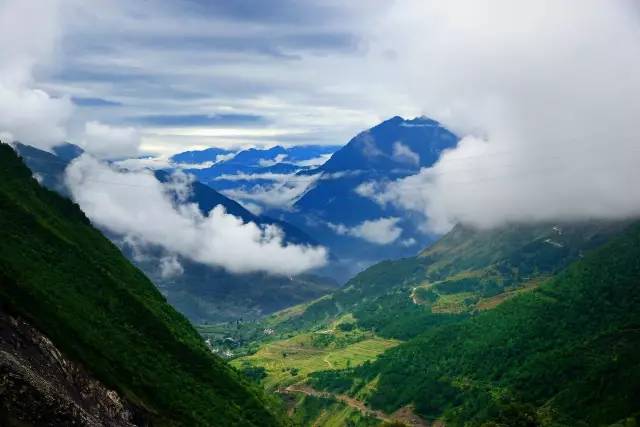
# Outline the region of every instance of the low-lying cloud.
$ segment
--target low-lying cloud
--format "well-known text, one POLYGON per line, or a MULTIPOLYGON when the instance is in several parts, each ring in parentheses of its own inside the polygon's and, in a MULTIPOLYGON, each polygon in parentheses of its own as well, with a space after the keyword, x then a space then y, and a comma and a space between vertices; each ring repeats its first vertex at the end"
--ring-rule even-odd
MULTIPOLYGON (((342 235, 346 235, 362 239, 370 243, 381 245, 386 245, 394 242, 402 235, 402 228, 397 225, 401 218, 389 217, 387 218, 381 218, 374 220, 366 220, 359 224, 350 228, 342 224, 338 224, 328 223, 328 226, 337 234, 342 235)), ((414 243, 407 240, 408 246, 414 243)))
MULTIPOLYGON (((132 240, 162 247, 169 252, 208 265, 222 267, 233 273, 264 271, 275 274, 294 275, 325 264, 327 256, 325 248, 290 244, 285 242, 282 230, 275 226, 260 227, 254 223, 244 223, 241 219, 227 213, 222 206, 217 206, 205 217, 195 204, 176 203, 184 191, 177 191, 176 186, 182 186, 188 191, 189 180, 181 178, 172 180, 172 186, 167 187, 158 181, 150 171, 129 172, 116 169, 88 155, 84 155, 77 159, 67 168, 66 181, 74 198, 91 219, 100 226, 132 240)), ((170 256, 163 267, 164 274, 169 276, 181 270, 170 256)))
POLYGON ((282 174, 265 173, 261 174, 249 174, 223 175, 218 179, 231 180, 235 179, 242 180, 252 180, 257 179, 274 181, 273 183, 261 184, 226 190, 221 191, 227 196, 233 199, 246 203, 256 204, 265 208, 290 209, 295 202, 319 179, 320 175, 298 176, 294 174, 282 174))
POLYGON ((138 131, 132 127, 119 127, 106 124, 96 121, 90 121, 85 124, 85 140, 82 145, 86 151, 97 157, 106 159, 123 158, 139 155, 139 148, 141 140, 138 131))
POLYGON ((371 37, 373 59, 377 53, 384 58, 396 81, 405 85, 426 114, 438 119, 464 137, 456 149, 445 153, 434 167, 393 183, 369 183, 359 188, 358 193, 382 204, 389 203, 424 214, 427 231, 445 232, 457 221, 481 227, 491 227, 510 222, 521 222, 633 217, 640 214, 640 133, 638 129, 640 82, 640 9, 634 1, 584 1, 578 7, 572 2, 549 0, 526 2, 486 0, 439 2, 408 1, 396 3, 384 23, 371 37))

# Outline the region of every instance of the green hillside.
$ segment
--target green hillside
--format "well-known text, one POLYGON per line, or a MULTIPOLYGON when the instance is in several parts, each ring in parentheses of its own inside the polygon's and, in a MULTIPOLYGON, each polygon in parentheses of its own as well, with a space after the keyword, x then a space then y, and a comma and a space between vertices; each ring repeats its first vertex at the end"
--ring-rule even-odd
POLYGON ((186 319, 169 306, 150 281, 121 255, 117 248, 97 231, 76 205, 37 184, 30 172, 9 146, 2 144, 0 148, 0 299, 3 309, 25 318, 44 333, 71 358, 81 363, 106 385, 113 388, 130 401, 150 413, 155 425, 248 425, 265 426, 281 424, 274 404, 221 360, 210 352, 186 319))
MULTIPOLYGON (((263 384, 270 388, 299 387, 310 380, 314 387, 327 391, 333 396, 348 396, 381 411, 378 419, 394 419, 406 422, 415 411, 427 419, 446 415, 453 421, 475 419, 474 410, 494 411, 503 404, 459 394, 475 385, 466 373, 446 379, 447 372, 433 371, 432 367, 459 363, 457 349, 451 349, 448 339, 484 318, 501 319, 504 308, 528 298, 537 298, 549 280, 624 232, 631 225, 630 221, 608 222, 590 222, 583 223, 512 225, 490 230, 479 230, 458 226, 432 246, 413 258, 382 262, 369 268, 350 280, 343 289, 310 303, 290 308, 266 319, 256 326, 255 341, 246 346, 246 352, 256 354, 233 360, 234 365, 248 372, 261 372, 263 384), (378 342, 391 339, 398 349, 382 349, 357 358, 350 352, 361 342, 372 338, 378 342), (349 361, 349 366, 318 363, 332 358, 335 351, 341 352, 344 362, 349 361), (429 344, 420 344, 441 330, 436 347, 444 352, 434 351, 429 344), (261 328, 269 328, 271 335, 260 337, 261 328), (420 399, 426 393, 434 398, 426 401, 420 399), (439 396, 430 387, 441 387, 439 396)), ((491 386, 484 397, 496 398, 511 393, 502 387, 491 386)), ((500 360, 482 359, 483 354, 490 354, 483 349, 477 353, 481 361, 491 367, 499 366, 500 360)), ((545 345, 546 333, 537 329, 529 338, 545 345)), ((295 409, 309 416, 305 401, 301 401, 295 409)), ((517 318, 504 323, 520 329, 517 318)), ((485 332, 479 331, 476 340, 483 342, 485 332)), ((499 351, 505 344, 493 343, 499 351)), ((325 408, 322 413, 331 413, 332 409, 325 408)), ((504 354, 505 361, 513 355, 504 354)), ((585 308, 576 306, 577 313, 585 308)))
POLYGON ((280 332, 297 332, 325 326, 344 313, 352 313, 361 328, 371 330, 386 338, 408 339, 436 325, 458 321, 523 291, 530 290, 539 284, 540 280, 555 274, 590 251, 600 246, 626 227, 628 222, 586 222, 575 224, 558 224, 512 225, 492 230, 479 230, 458 226, 417 257, 382 262, 367 269, 353 278, 341 290, 308 304, 278 313, 267 320, 268 325, 280 332))
POLYGON ((640 416, 640 310, 640 226, 635 225, 623 235, 573 265, 535 290, 518 296, 494 309, 457 324, 437 328, 384 353, 376 362, 347 370, 314 374, 312 385, 316 388, 361 395, 371 406, 390 411, 410 403, 424 418, 445 417, 448 425, 497 425, 511 426, 562 425, 568 426, 593 425, 637 425, 626 418, 640 416), (363 388, 375 380, 376 386, 363 392, 363 388))

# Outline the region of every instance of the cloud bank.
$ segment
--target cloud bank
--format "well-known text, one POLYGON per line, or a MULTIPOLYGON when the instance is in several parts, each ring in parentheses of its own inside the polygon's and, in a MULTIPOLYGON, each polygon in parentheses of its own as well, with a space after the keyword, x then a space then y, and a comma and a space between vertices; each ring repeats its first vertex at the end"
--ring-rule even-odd
MULTIPOLYGON (((84 155, 77 159, 67 168, 66 181, 74 198, 89 217, 98 225, 131 240, 159 246, 174 254, 205 264, 223 268, 234 273, 264 271, 275 274, 294 275, 325 264, 327 256, 325 248, 289 244, 285 243, 283 232, 276 226, 260 227, 253 223, 244 223, 241 219, 226 213, 222 206, 217 206, 206 216, 202 215, 195 204, 176 203, 188 190, 189 180, 182 177, 173 180, 168 188, 162 185, 150 171, 125 172, 113 168, 88 155, 84 155)), ((165 260, 162 271, 167 277, 180 272, 179 264, 170 257, 165 260)))
POLYGON ((408 1, 396 3, 388 17, 371 37, 373 49, 371 57, 391 58, 386 66, 380 59, 381 67, 389 69, 427 115, 434 116, 464 137, 456 150, 445 153, 434 167, 393 183, 370 183, 359 189, 359 194, 370 197, 381 204, 389 203, 425 214, 427 231, 445 232, 458 221, 481 227, 493 227, 507 222, 573 220, 596 218, 624 218, 640 214, 640 149, 640 134, 637 122, 640 115, 640 9, 634 1, 584 1, 577 8, 575 2, 548 0, 529 2, 484 0, 441 2, 408 1))

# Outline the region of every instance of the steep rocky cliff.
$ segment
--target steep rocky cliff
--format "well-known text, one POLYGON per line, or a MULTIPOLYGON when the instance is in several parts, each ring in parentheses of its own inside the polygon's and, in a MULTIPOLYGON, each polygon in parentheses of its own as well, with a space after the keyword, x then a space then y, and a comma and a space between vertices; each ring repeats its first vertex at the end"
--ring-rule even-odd
POLYGON ((65 425, 88 426, 123 426, 146 425, 146 418, 142 410, 135 408, 117 394, 95 379, 81 366, 65 357, 47 337, 23 320, 0 310, 0 426, 56 426, 65 425))

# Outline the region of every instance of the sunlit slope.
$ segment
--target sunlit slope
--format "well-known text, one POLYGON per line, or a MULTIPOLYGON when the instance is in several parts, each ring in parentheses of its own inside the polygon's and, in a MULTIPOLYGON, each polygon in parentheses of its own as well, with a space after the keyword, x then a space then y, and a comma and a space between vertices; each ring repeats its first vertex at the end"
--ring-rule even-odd
POLYGON ((346 313, 352 313, 359 327, 389 338, 407 339, 439 324, 458 321, 480 310, 492 308, 519 292, 533 289, 544 279, 553 275, 618 234, 628 225, 629 221, 609 222, 593 222, 570 224, 511 225, 491 230, 475 230, 469 227, 457 226, 440 240, 416 257, 382 262, 363 271, 348 282, 344 288, 313 302, 281 312, 268 319, 267 323, 277 331, 299 331, 319 327, 346 313))
POLYGON ((316 388, 361 395, 361 388, 376 378, 376 387, 368 392, 366 400, 373 406, 389 411, 411 403, 425 418, 445 416, 448 425, 479 424, 496 421, 500 425, 608 425, 640 414, 640 402, 637 397, 640 390, 640 297, 640 226, 635 225, 626 232, 533 290, 514 297, 493 309, 458 323, 433 329, 385 353, 373 364, 339 372, 315 374, 312 383, 316 388))

